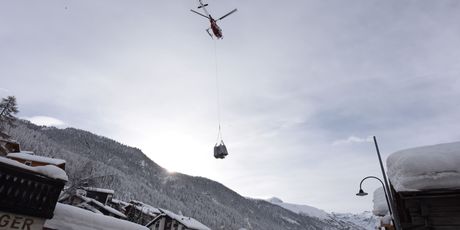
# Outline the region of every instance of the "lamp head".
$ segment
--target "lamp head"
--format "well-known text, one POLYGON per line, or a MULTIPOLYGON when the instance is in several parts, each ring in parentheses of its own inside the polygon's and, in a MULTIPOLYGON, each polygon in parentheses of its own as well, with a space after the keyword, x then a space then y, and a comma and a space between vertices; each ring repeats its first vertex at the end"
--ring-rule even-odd
POLYGON ((365 192, 364 192, 361 188, 358 193, 355 195, 360 196, 365 196, 369 194, 365 192))

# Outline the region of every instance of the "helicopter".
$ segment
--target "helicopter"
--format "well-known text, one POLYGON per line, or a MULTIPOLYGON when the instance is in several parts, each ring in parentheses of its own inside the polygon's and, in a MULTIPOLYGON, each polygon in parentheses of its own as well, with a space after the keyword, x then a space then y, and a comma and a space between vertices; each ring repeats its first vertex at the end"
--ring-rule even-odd
POLYGON ((236 12, 237 10, 236 8, 223 16, 215 20, 207 10, 206 7, 209 5, 203 3, 202 0, 198 0, 200 5, 196 8, 200 9, 204 9, 203 10, 205 14, 203 14, 191 9, 192 12, 197 14, 208 19, 210 22, 210 26, 211 27, 206 30, 209 35, 212 38, 216 37, 218 39, 222 39, 223 37, 222 30, 217 24, 217 22, 232 14, 236 12), (210 31, 210 29, 212 31, 212 35, 210 31))

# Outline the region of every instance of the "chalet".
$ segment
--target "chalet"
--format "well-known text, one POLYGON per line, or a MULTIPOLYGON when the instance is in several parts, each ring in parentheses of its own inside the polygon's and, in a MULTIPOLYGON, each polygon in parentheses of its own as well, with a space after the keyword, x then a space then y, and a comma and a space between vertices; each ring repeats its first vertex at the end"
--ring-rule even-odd
POLYGON ((151 230, 211 230, 209 228, 198 221, 190 217, 186 217, 181 215, 178 215, 167 210, 161 209, 160 208, 161 214, 159 215, 149 223, 146 226, 151 230))
POLYGON ((37 166, 53 165, 65 170, 65 167, 66 161, 61 159, 51 158, 42 156, 34 155, 33 152, 25 151, 20 151, 22 152, 7 153, 7 158, 13 159, 26 165, 34 167, 37 166))
POLYGON ((139 201, 131 200, 133 201, 130 201, 129 205, 125 207, 125 213, 129 221, 143 225, 145 225, 150 222, 162 212, 158 209, 147 204, 143 203, 139 201))
POLYGON ((126 215, 115 209, 102 203, 95 199, 79 195, 78 194, 73 197, 73 201, 72 205, 91 211, 95 213, 104 214, 102 215, 111 216, 120 219, 127 219, 126 215))
POLYGON ((0 132, 0 156, 5 156, 9 153, 18 152, 20 152, 20 146, 18 142, 12 139, 11 138, 10 136, 2 132, 0 132))
POLYGON ((126 209, 130 204, 130 203, 120 200, 112 198, 108 203, 108 205, 123 213, 126 213, 126 209))
POLYGON ((114 192, 113 190, 99 188, 89 187, 85 187, 79 188, 66 193, 60 197, 59 202, 70 205, 85 209, 94 213, 102 214, 107 216, 111 216, 120 219, 127 219, 126 215, 120 211, 108 205, 114 192))
POLYGON ((400 223, 402 230, 410 229, 413 230, 460 230, 460 142, 421 147, 399 151, 389 156, 387 160, 388 173, 390 184, 390 190, 393 197, 396 208, 396 213, 400 223))
POLYGON ((107 205, 108 202, 111 201, 114 194, 114 190, 108 189, 99 188, 91 187, 82 187, 83 190, 86 197, 92 198, 96 200, 105 205, 107 205))
POLYGON ((60 192, 61 192, 67 180, 67 176, 63 170, 54 166, 31 167, 10 159, 4 157, 0 157, 0 210, 2 221, 0 225, 1 229, 41 229, 46 219, 52 218, 60 192))

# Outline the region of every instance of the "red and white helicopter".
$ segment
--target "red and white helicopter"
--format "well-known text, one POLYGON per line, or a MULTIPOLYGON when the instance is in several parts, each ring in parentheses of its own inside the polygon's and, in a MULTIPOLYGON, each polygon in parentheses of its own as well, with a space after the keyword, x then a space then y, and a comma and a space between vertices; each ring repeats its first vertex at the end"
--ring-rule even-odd
POLYGON ((213 38, 214 38, 214 36, 218 39, 222 39, 223 37, 222 31, 220 27, 217 25, 217 21, 219 21, 232 14, 238 10, 236 8, 223 16, 215 20, 207 10, 206 7, 209 5, 203 3, 202 0, 198 0, 200 5, 196 8, 200 9, 204 9, 203 10, 205 14, 200 13, 194 10, 190 10, 193 12, 199 15, 208 19, 209 19, 210 23, 210 28, 209 28, 206 30, 209 35, 213 38), (210 33, 209 29, 211 29, 213 34, 210 33))

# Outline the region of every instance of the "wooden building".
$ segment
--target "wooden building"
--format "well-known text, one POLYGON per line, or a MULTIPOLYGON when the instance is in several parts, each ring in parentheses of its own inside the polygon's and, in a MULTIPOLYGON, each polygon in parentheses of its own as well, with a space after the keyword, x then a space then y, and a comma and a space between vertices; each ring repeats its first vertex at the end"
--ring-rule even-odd
POLYGON ((396 202, 396 207, 400 221, 403 230, 460 230, 460 189, 439 189, 437 190, 431 190, 411 192, 398 192, 392 191, 396 202))
POLYGON ((130 204, 130 203, 120 200, 112 198, 108 203, 107 205, 108 205, 123 213, 126 213, 126 209, 130 204))
POLYGON ((91 198, 92 198, 100 202, 105 205, 111 200, 114 194, 114 190, 108 189, 99 188, 91 187, 82 187, 82 188, 85 192, 85 196, 91 198))
POLYGON ((58 169, 50 171, 34 169, 34 167, 30 167, 13 160, 4 157, 0 157, 0 213, 2 213, 2 221, 0 224, 0 229, 41 229, 44 223, 45 219, 49 219, 53 217, 58 198, 66 182, 67 177, 63 171, 58 169))
POLYGON ((95 213, 99 213, 107 216, 111 216, 120 219, 127 219, 126 215, 117 210, 94 199, 80 195, 76 195, 73 199, 73 205, 93 212, 95 213))
POLYGON ((0 132, 0 156, 5 156, 9 153, 18 152, 20 152, 20 146, 18 142, 12 139, 11 138, 10 136, 2 132, 0 132))
POLYGON ((139 201, 131 200, 133 201, 130 201, 129 205, 125 207, 125 213, 129 221, 143 225, 146 225, 159 215, 161 212, 160 210, 156 208, 139 201))
POLYGON ((85 209, 92 212, 114 217, 120 219, 127 219, 126 215, 119 210, 108 205, 112 199, 114 192, 113 190, 100 188, 88 187, 83 187, 72 191, 59 199, 59 202, 70 205, 85 209))
POLYGON ((173 213, 167 210, 161 209, 160 208, 161 214, 159 215, 149 223, 146 226, 151 230, 212 230, 198 221, 190 217, 187 217, 173 213))
POLYGON ((7 158, 13 159, 26 165, 34 167, 37 166, 53 165, 65 170, 65 167, 66 161, 61 159, 51 158, 42 156, 34 155, 33 152, 25 151, 20 151, 22 152, 7 153, 7 158))

